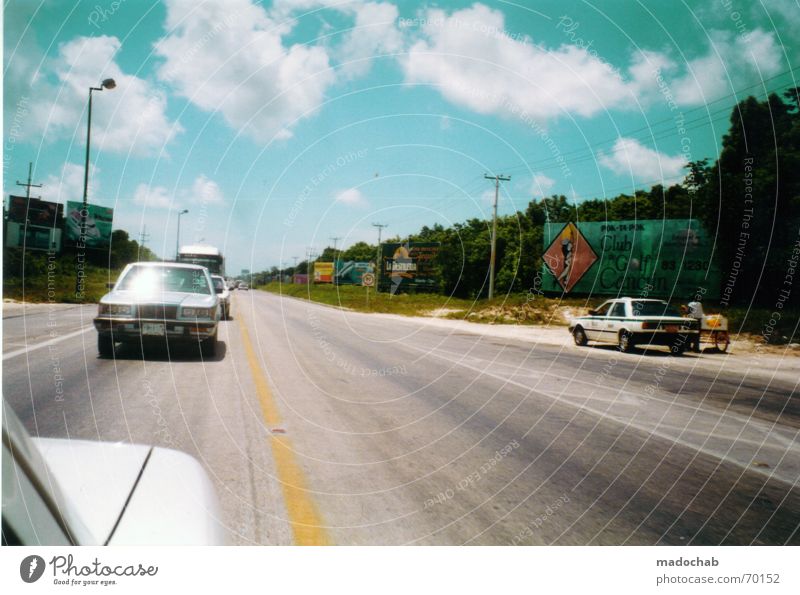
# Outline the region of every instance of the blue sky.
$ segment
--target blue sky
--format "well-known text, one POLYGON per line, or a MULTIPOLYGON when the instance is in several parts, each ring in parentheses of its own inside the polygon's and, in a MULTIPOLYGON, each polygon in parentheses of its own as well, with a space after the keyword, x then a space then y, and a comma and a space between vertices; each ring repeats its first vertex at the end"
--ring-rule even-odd
POLYGON ((43 198, 61 201, 81 199, 88 87, 112 76, 118 88, 94 94, 90 201, 115 208, 115 225, 136 237, 146 225, 149 247, 164 258, 174 255, 177 209, 190 209, 181 222, 181 243, 204 240, 224 248, 230 272, 291 264, 311 246, 318 251, 340 236, 339 247, 377 238, 374 222, 389 224, 384 234, 401 236, 427 225, 490 216, 493 187, 483 173, 509 173, 513 179, 502 186, 500 213, 522 210, 532 198, 557 193, 578 201, 681 180, 686 159, 715 158, 735 100, 796 84, 800 9, 796 0, 774 0, 764 4, 730 0, 620 2, 538 1, 534 3, 305 0, 230 0, 100 1, 83 2, 9 1, 4 10, 4 194, 14 192, 32 160, 43 198))

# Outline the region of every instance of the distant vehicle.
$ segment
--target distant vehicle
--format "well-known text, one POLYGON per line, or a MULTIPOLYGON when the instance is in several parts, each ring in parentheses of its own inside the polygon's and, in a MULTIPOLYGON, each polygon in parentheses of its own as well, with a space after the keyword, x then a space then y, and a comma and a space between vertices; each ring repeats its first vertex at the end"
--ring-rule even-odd
POLYGON ((223 277, 218 275, 211 275, 211 279, 216 293, 217 293, 220 305, 221 313, 221 318, 228 321, 230 313, 230 304, 231 294, 223 277))
POLYGON ((238 285, 238 289, 241 290, 249 290, 249 285, 246 283, 240 282, 238 285))
POLYGON ((177 258, 177 262, 191 264, 195 264, 203 266, 207 268, 211 274, 224 276, 224 257, 218 248, 207 245, 197 244, 199 245, 187 245, 180 248, 177 258))
POLYGON ((155 262, 140 262, 127 265, 113 289, 100 300, 94 325, 98 333, 98 350, 101 357, 113 356, 116 341, 135 343, 158 340, 164 341, 200 344, 203 355, 214 355, 216 350, 219 313, 219 302, 207 269, 197 265, 155 262))
POLYGON ((669 346, 674 354, 681 354, 693 344, 699 332, 699 324, 697 320, 683 317, 679 311, 663 301, 652 299, 641 299, 626 297, 607 301, 597 308, 589 311, 589 315, 575 318, 570 321, 569 330, 573 337, 576 345, 583 346, 592 341, 617 344, 620 351, 629 352, 638 344, 669 346))
POLYGON ((218 500, 211 481, 199 463, 187 454, 173 450, 151 446, 66 439, 32 438, 9 406, 3 402, 2 438, 2 545, 20 546, 105 545, 225 545, 218 520, 221 516, 218 500))

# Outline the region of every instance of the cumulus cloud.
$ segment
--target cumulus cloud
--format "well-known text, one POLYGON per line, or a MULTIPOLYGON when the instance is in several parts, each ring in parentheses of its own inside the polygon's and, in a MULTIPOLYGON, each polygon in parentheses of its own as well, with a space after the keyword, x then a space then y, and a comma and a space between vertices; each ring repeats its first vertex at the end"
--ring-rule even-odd
POLYGON ((627 82, 620 72, 588 50, 571 44, 549 49, 527 37, 521 38, 506 34, 503 14, 479 3, 448 15, 444 10, 432 9, 424 13, 421 38, 411 44, 408 55, 401 60, 407 82, 432 84, 450 101, 482 114, 516 115, 525 112, 532 118, 545 119, 567 114, 591 116, 606 108, 624 105, 636 89, 636 83, 627 82))
POLYGON ((545 196, 552 189, 555 184, 555 180, 543 174, 535 174, 533 177, 531 191, 536 196, 545 196))
POLYGON ((369 2, 355 8, 355 24, 353 28, 346 36, 337 54, 342 63, 342 70, 349 78, 363 76, 368 72, 372 62, 370 58, 377 55, 391 53, 400 51, 403 46, 402 36, 397 27, 398 17, 398 8, 392 4, 369 2))
POLYGON ((206 205, 211 204, 215 205, 224 204, 225 200, 222 191, 217 183, 209 179, 204 175, 199 175, 192 184, 191 193, 192 200, 198 201, 206 205))
POLYGON ((60 46, 57 56, 47 61, 43 70, 37 74, 35 94, 31 89, 30 125, 26 130, 29 135, 44 135, 48 141, 75 136, 83 142, 86 123, 85 114, 89 87, 98 87, 101 79, 112 78, 116 80, 117 89, 94 93, 92 120, 92 145, 102 150, 134 154, 142 156, 156 154, 177 134, 182 131, 180 126, 170 121, 166 114, 166 98, 164 93, 142 78, 124 73, 114 59, 121 43, 115 36, 78 37, 60 46))
POLYGON ((351 188, 338 192, 333 199, 337 202, 351 206, 363 206, 368 203, 362 193, 357 188, 351 188))
POLYGON ((225 198, 218 184, 201 173, 190 186, 173 192, 163 186, 151 186, 147 184, 140 184, 136 189, 133 196, 133 202, 148 209, 177 209, 196 205, 201 206, 225 204, 225 198))
MULTIPOLYGON (((50 174, 44 179, 42 188, 38 192, 43 200, 64 203, 68 201, 81 201, 83 196, 84 172, 84 166, 72 163, 65 163, 59 175, 50 174)), ((95 166, 90 166, 88 197, 89 202, 96 202, 99 184, 96 180, 96 176, 99 171, 95 166)))
POLYGON ((629 138, 618 138, 609 154, 602 152, 598 153, 598 159, 601 164, 615 173, 621 175, 633 176, 636 181, 673 180, 681 177, 686 161, 682 155, 669 156, 645 146, 635 139, 629 138))
POLYGON ((707 54, 688 62, 685 74, 674 78, 671 84, 677 103, 684 105, 700 105, 731 93, 735 89, 748 85, 778 73, 781 68, 782 53, 773 33, 757 29, 744 36, 725 31, 710 31, 711 44, 707 54))
POLYGON ((316 111, 335 79, 326 47, 296 44, 285 47, 281 39, 291 31, 291 23, 271 18, 266 10, 248 0, 220 0, 198 3, 194 0, 169 0, 167 4, 166 35, 156 43, 155 52, 165 60, 158 70, 158 76, 199 108, 210 112, 219 111, 229 125, 262 142, 275 138, 289 138, 294 122, 316 111))
POLYGON ((178 208, 177 204, 173 202, 173 196, 166 187, 160 186, 150 186, 146 184, 139 184, 135 190, 133 198, 134 203, 148 209, 161 209, 178 208))

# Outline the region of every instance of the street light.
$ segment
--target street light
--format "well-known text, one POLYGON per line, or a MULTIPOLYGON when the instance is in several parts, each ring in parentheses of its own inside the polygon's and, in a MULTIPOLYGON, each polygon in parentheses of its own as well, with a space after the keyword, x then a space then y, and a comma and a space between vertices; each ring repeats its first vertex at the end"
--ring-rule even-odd
MULTIPOLYGON (((83 196, 83 206, 80 219, 80 234, 78 244, 79 249, 85 248, 88 196, 89 165, 90 157, 91 122, 92 110, 92 95, 93 91, 101 91, 105 89, 111 90, 115 88, 116 84, 114 79, 109 78, 102 81, 100 87, 90 87, 88 103, 87 132, 83 196)), ((84 262, 84 253, 81 251, 79 261, 81 268, 77 268, 76 277, 76 298, 82 298, 83 294, 82 280, 82 266, 84 262)))
POLYGON ((176 263, 179 259, 179 249, 180 227, 180 219, 181 215, 188 213, 188 208, 178 212, 177 230, 176 245, 176 263))

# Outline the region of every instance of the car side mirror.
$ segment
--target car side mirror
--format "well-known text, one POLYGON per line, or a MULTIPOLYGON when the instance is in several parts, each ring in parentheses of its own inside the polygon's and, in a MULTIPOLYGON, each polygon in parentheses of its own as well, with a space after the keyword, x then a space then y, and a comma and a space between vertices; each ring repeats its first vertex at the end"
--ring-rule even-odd
POLYGON ((224 292, 223 288, 215 287, 215 293, 220 294, 224 292))
POLYGON ((595 316, 598 314, 597 310, 591 309, 588 312, 589 315, 591 316, 595 316))
POLYGON ((106 288, 111 290, 112 289, 114 288, 115 284, 114 282, 107 282, 106 284, 106 288))

